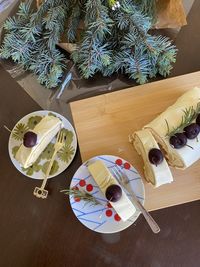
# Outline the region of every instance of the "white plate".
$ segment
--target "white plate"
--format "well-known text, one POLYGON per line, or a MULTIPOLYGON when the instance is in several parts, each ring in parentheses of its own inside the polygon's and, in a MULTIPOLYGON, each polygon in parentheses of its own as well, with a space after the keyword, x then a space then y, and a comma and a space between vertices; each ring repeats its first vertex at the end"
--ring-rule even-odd
POLYGON ((92 206, 82 200, 76 199, 72 196, 70 196, 70 203, 73 211, 76 216, 80 222, 90 229, 97 232, 104 233, 113 233, 121 231, 125 229, 135 222, 141 212, 138 209, 136 212, 128 221, 124 222, 118 216, 113 208, 107 206, 108 202, 107 201, 99 189, 99 188, 90 174, 88 170, 87 165, 90 160, 95 160, 99 159, 103 161, 110 170, 113 166, 117 166, 123 169, 127 175, 129 179, 131 188, 137 196, 143 205, 144 203, 145 195, 144 186, 141 177, 133 166, 123 159, 115 156, 107 155, 101 155, 93 158, 86 162, 81 165, 74 175, 71 182, 70 188, 77 186, 88 192, 93 195, 96 199, 102 203, 102 205, 92 206))
POLYGON ((73 159, 75 155, 77 147, 77 140, 75 130, 71 124, 66 118, 59 114, 55 112, 44 110, 32 112, 21 119, 14 127, 10 135, 8 146, 9 154, 12 162, 17 169, 23 174, 28 177, 36 179, 44 179, 44 174, 48 165, 49 160, 50 160, 53 153, 53 148, 56 138, 56 136, 39 157, 39 160, 27 169, 23 169, 15 158, 14 156, 17 150, 22 143, 23 136, 26 131, 33 128, 41 119, 41 118, 50 113, 55 116, 61 119, 64 125, 64 129, 66 130, 67 137, 65 146, 60 150, 56 156, 52 169, 51 176, 50 174, 49 179, 58 175, 62 172, 69 166, 73 159))

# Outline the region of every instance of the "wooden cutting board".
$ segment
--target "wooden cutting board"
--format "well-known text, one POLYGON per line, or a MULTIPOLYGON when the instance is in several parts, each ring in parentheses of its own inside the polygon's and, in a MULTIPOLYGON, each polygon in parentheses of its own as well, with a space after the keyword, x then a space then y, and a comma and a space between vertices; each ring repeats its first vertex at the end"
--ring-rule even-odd
MULTIPOLYGON (((173 104, 180 95, 196 86, 200 86, 200 71, 181 76, 139 86, 90 98, 71 103, 71 109, 78 137, 82 160, 85 161, 96 155, 110 154, 122 157, 131 163, 139 172, 143 178, 143 163, 133 147, 128 141, 128 135, 133 132, 140 129, 168 107, 169 105, 173 104)), ((156 188, 154 188, 149 184, 144 181, 146 194, 145 206, 149 210, 154 210, 196 200, 200 199, 200 161, 198 161, 185 171, 179 170, 171 169, 174 179, 173 183, 156 188)))

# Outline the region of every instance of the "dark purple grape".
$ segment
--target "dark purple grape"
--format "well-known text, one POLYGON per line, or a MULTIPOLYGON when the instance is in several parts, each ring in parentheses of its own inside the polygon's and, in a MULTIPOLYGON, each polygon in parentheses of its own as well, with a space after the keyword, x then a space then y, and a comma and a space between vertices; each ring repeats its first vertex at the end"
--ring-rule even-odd
POLYGON ((157 166, 158 164, 162 163, 164 156, 163 158, 163 154, 160 149, 154 148, 150 150, 148 155, 149 161, 153 164, 157 166))
POLYGON ((105 193, 107 200, 108 200, 112 202, 116 202, 121 198, 122 194, 122 190, 120 186, 115 184, 112 185, 111 185, 106 189, 106 193, 105 193))
POLYGON ((200 126, 200 115, 199 113, 196 119, 196 123, 200 126))
POLYGON ((25 147, 32 147, 36 145, 37 141, 37 134, 33 132, 29 131, 24 134, 23 143, 25 147))
POLYGON ((179 149, 183 147, 187 144, 187 138, 185 134, 183 133, 176 133, 176 134, 170 137, 169 141, 172 146, 177 149, 179 149))
POLYGON ((200 126, 198 124, 194 123, 193 123, 188 126, 184 128, 184 130, 185 134, 188 139, 192 139, 196 138, 200 131, 200 126))

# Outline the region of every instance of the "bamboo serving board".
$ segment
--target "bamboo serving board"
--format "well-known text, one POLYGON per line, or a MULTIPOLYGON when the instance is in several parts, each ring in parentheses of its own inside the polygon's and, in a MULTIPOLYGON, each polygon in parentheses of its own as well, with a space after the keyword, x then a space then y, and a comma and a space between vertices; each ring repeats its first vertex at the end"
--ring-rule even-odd
MULTIPOLYGON (((138 155, 133 147, 128 141, 128 135, 133 132, 140 129, 168 107, 175 102, 178 97, 182 95, 185 91, 189 90, 196 86, 200 86, 200 71, 193 73, 152 83, 147 84, 102 95, 71 103, 71 109, 78 137, 82 160, 85 161, 94 156, 99 155, 107 154, 119 156, 130 162, 139 172, 143 178, 143 164, 142 160, 138 155)), ((146 196, 145 205, 148 210, 154 210, 192 201, 200 199, 200 160, 186 170, 178 170, 171 168, 174 179, 173 183, 156 188, 154 188, 149 184, 144 181, 146 196)))

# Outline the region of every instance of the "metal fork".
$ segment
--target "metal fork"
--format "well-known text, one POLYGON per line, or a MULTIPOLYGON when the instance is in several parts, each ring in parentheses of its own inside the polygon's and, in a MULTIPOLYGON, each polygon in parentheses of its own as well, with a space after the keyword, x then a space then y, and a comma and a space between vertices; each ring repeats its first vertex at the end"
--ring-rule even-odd
POLYGON ((113 174, 115 178, 116 178, 120 185, 126 189, 129 194, 130 192, 133 202, 141 212, 152 230, 155 233, 159 233, 160 231, 160 229, 158 225, 152 217, 147 211, 144 207, 140 202, 134 192, 130 189, 128 184, 129 182, 129 180, 126 174, 126 173, 121 170, 119 170, 115 165, 112 169, 113 174))
POLYGON ((37 197, 40 198, 44 199, 47 198, 48 192, 45 188, 47 181, 48 178, 54 161, 56 155, 60 149, 64 146, 65 140, 65 136, 62 130, 60 130, 57 136, 56 142, 54 146, 54 152, 52 157, 50 161, 43 181, 41 187, 35 187, 33 194, 37 197))

